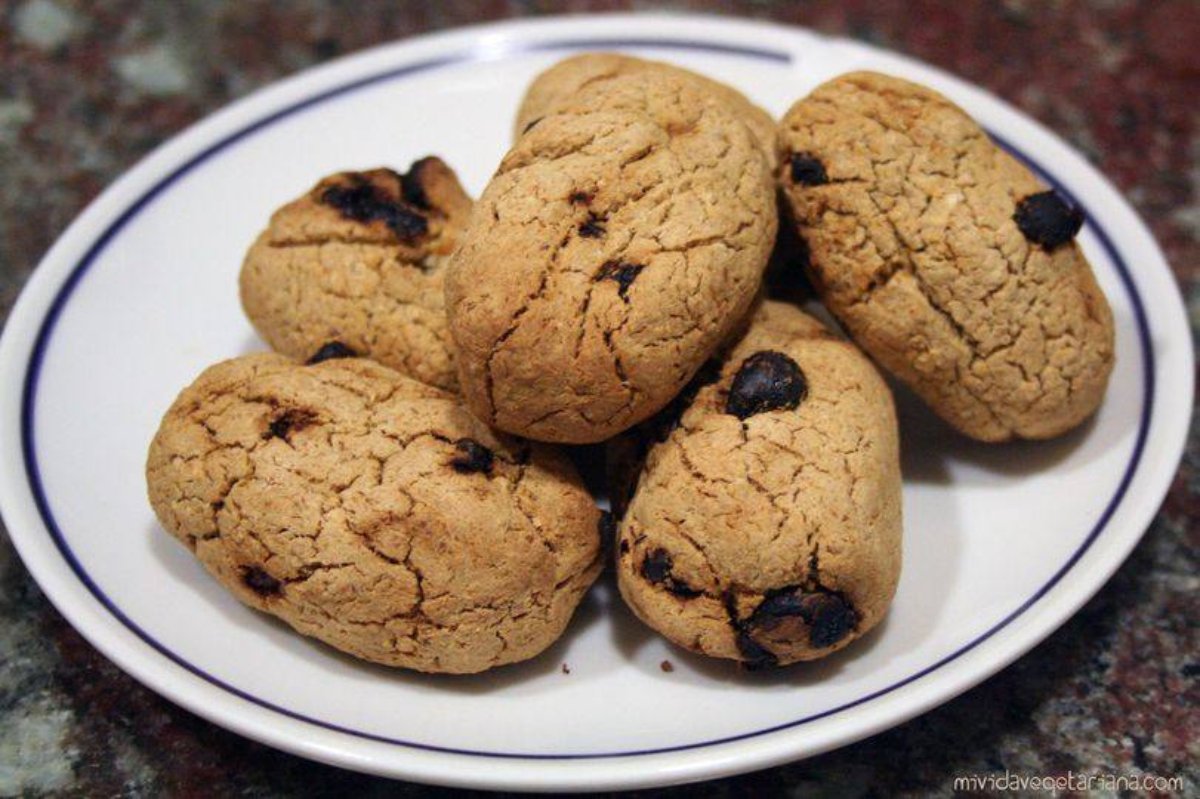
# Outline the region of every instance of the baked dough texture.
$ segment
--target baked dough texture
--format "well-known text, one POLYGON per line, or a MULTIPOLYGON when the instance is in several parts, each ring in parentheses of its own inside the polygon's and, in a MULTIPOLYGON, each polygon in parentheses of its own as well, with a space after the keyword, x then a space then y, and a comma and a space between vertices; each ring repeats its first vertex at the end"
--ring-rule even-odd
POLYGON ((368 661, 427 672, 470 673, 531 658, 555 641, 600 569, 600 513, 567 459, 556 449, 497 436, 470 415, 453 396, 364 359, 338 358, 304 366, 278 354, 257 354, 226 361, 207 370, 171 405, 150 447, 146 470, 150 501, 163 527, 192 550, 206 568, 243 603, 283 619, 298 631, 368 661))
POLYGON ((458 386, 444 306, 444 261, 457 244, 472 204, 451 169, 436 156, 417 160, 404 175, 388 169, 340 173, 324 179, 303 196, 279 209, 247 254, 239 280, 244 311, 263 338, 274 350, 304 361, 332 341, 429 384, 452 391, 458 386))
POLYGON ((746 331, 679 416, 665 423, 663 440, 651 446, 634 493, 618 528, 617 571, 620 593, 638 617, 674 643, 698 653, 741 661, 759 668, 824 657, 863 635, 882 619, 893 596, 900 572, 902 524, 897 422, 889 390, 870 362, 855 348, 791 305, 765 302, 746 331))
POLYGON ((570 103, 545 116, 516 141, 476 205, 462 244, 447 266, 446 295, 451 331, 459 355, 460 388, 471 411, 496 428, 538 440, 573 443, 599 442, 652 415, 670 401, 747 311, 759 287, 777 228, 773 179, 763 153, 746 125, 728 111, 727 104, 693 81, 664 71, 618 75, 575 91, 570 103))
POLYGON ((746 124, 772 165, 777 161, 778 128, 774 119, 768 112, 751 102, 742 93, 728 85, 668 63, 648 60, 614 53, 584 53, 564 59, 538 75, 528 88, 518 109, 513 135, 517 139, 529 127, 536 124, 546 115, 573 104, 580 91, 586 88, 592 89, 614 78, 640 74, 666 74, 695 83, 705 91, 723 101, 732 113, 746 124))
POLYGON ((1111 310, 1074 238, 1083 216, 1001 148, 963 111, 936 92, 904 80, 861 71, 829 81, 795 104, 782 119, 779 177, 798 230, 808 245, 811 275, 822 300, 866 352, 915 391, 937 413, 963 433, 984 441, 1049 438, 1067 431, 1091 415, 1102 401, 1115 356, 1111 310))

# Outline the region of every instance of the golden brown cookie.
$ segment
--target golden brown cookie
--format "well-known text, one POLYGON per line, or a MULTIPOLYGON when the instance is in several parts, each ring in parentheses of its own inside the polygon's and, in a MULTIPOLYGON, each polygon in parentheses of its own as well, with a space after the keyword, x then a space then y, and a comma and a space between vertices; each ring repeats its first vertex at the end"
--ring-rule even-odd
POLYGON ((1076 426, 1095 411, 1103 397, 1114 360, 1113 320, 1108 304, 1074 238, 1083 216, 1044 186, 1028 169, 995 145, 970 117, 940 94, 910 82, 861 71, 827 82, 792 107, 782 121, 782 145, 787 155, 779 174, 799 232, 808 243, 812 278, 825 304, 873 358, 911 387, 940 416, 967 435, 986 441, 1052 437, 1076 426))
POLYGON ((901 496, 897 424, 889 389, 869 361, 853 346, 830 333, 819 322, 788 305, 766 301, 706 385, 697 385, 695 396, 650 451, 618 530, 617 567, 619 590, 636 615, 668 639, 695 652, 762 667, 824 657, 864 634, 882 619, 895 592, 901 564, 901 496))
POLYGON ((364 359, 337 358, 306 366, 274 353, 235 358, 210 368, 182 392, 164 418, 148 454, 147 478, 150 501, 163 526, 192 550, 209 571, 242 602, 283 619, 300 632, 366 660, 428 672, 469 673, 528 659, 555 642, 601 566, 598 528, 600 514, 566 457, 555 449, 496 436, 449 395, 364 359))
POLYGON ((503 430, 539 440, 580 443, 601 441, 657 412, 681 389, 747 310, 758 288, 777 228, 773 182, 765 158, 747 127, 694 81, 665 73, 634 73, 580 88, 569 108, 544 117, 515 143, 476 205, 462 245, 450 261, 445 284, 450 326, 459 356, 460 386, 467 404, 480 418, 503 430))
POLYGON ((731 112, 747 125, 772 165, 776 162, 778 129, 774 119, 763 109, 749 101, 742 93, 727 85, 669 63, 653 61, 612 53, 585 53, 564 59, 538 75, 526 91, 516 117, 514 133, 517 138, 547 114, 574 105, 581 90, 593 88, 615 78, 630 75, 653 73, 666 73, 684 80, 693 81, 704 90, 726 103, 731 112))
POLYGON ((444 261, 456 245, 472 206, 451 168, 434 156, 415 162, 405 175, 386 169, 340 173, 325 179, 303 196, 279 209, 246 256, 240 278, 242 304, 253 325, 273 349, 301 360, 308 358, 332 341, 429 384, 452 391, 458 386, 444 306, 444 261))

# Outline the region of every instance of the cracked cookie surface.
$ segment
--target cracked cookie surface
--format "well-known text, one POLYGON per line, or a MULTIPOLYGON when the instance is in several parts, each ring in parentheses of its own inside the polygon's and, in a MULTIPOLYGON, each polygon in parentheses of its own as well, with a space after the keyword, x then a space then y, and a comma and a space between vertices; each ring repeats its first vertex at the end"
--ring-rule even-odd
POLYGON ((457 380, 444 303, 444 261, 457 244, 472 204, 451 169, 436 156, 417 160, 404 175, 388 169, 340 173, 324 179, 302 197, 280 208, 246 255, 240 278, 241 303, 255 328, 274 350, 296 358, 307 359, 328 343, 335 342, 429 384, 455 391, 457 380))
POLYGON ((690 80, 725 103, 733 114, 746 124, 772 165, 776 164, 778 131, 774 118, 732 87, 689 70, 664 62, 652 61, 614 53, 585 53, 564 59, 538 75, 526 91, 516 116, 514 133, 517 138, 548 114, 573 105, 580 91, 586 88, 591 89, 617 77, 640 74, 666 73, 684 80, 690 80))
POLYGON ((896 589, 901 561, 901 504, 897 423, 889 391, 877 371, 857 349, 802 312, 785 304, 764 302, 746 330, 677 418, 666 423, 661 441, 652 445, 618 529, 617 570, 619 590, 637 616, 670 640, 694 652, 770 667, 823 657, 864 634, 881 620, 896 589))
POLYGON ((466 403, 481 418, 500 429, 539 440, 581 443, 601 441, 655 413, 674 396, 745 313, 757 291, 777 228, 774 188, 767 162, 748 128, 692 80, 657 72, 619 75, 576 91, 570 107, 545 116, 517 140, 477 203, 462 244, 448 265, 446 288, 451 331, 458 351, 460 384, 466 403))
POLYGON ((809 246, 809 269, 823 302, 873 358, 911 387, 936 413, 965 434, 986 441, 1053 437, 1079 424, 1095 411, 1103 397, 1115 356, 1112 312, 1074 238, 1083 217, 1044 187, 1030 171, 996 145, 966 113, 932 90, 888 76, 859 71, 827 82, 792 107, 782 120, 779 177, 799 232, 809 246))
POLYGON ((448 394, 366 360, 341 358, 304 366, 276 353, 244 356, 211 367, 181 393, 164 418, 148 454, 147 479, 150 501, 163 527, 192 550, 205 567, 243 603, 279 617, 299 631, 365 660, 427 672, 470 673, 531 658, 557 639, 601 566, 597 508, 566 457, 555 449, 495 435, 448 394))

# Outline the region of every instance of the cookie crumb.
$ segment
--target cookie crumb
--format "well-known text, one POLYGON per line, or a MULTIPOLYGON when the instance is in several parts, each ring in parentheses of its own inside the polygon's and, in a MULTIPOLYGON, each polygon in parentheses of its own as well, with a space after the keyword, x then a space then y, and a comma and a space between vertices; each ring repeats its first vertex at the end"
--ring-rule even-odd
POLYGON ((561 665, 561 672, 565 675, 572 674, 569 665, 565 662, 561 665))
POLYGON ((660 670, 666 673, 670 673, 674 671, 674 667, 672 663, 668 660, 663 660, 660 664, 660 670))

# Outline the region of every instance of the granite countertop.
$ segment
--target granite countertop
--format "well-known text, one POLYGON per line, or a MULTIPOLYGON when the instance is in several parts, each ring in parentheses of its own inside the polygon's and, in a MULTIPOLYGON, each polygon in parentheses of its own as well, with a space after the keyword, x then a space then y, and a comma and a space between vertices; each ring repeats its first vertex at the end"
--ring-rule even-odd
MULTIPOLYGON (((26 0, 0 3, 0 307, 5 316, 37 260, 88 201, 146 152, 196 119, 261 85, 345 52, 427 31, 505 17, 619 9, 687 9, 771 19, 865 40, 927 60, 988 88, 1043 122, 1083 152, 1123 191, 1155 232, 1187 297, 1194 336, 1200 325, 1200 6, 1195 0, 958 0, 844 0, 838 3, 751 0, 665 3, 570 0, 388 0, 275 2, 26 0)), ((968 774, 1099 772, 1184 777, 1190 791, 1200 791, 1200 432, 1194 417, 1184 463, 1150 531, 1110 582, 1062 629, 998 676, 914 721, 855 745, 797 764, 709 784, 711 793, 776 792, 838 796, 951 793, 954 776, 968 774)), ((277 752, 211 725, 141 687, 96 652, 50 607, 2 534, 0 538, 0 794, 272 795, 436 793, 430 789, 353 774, 277 752)))

